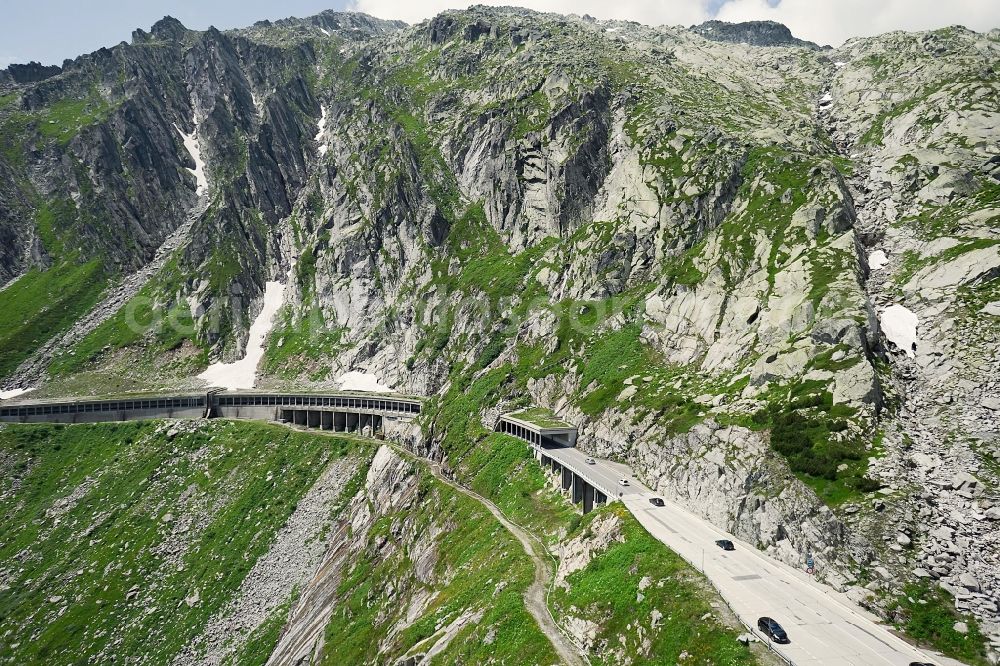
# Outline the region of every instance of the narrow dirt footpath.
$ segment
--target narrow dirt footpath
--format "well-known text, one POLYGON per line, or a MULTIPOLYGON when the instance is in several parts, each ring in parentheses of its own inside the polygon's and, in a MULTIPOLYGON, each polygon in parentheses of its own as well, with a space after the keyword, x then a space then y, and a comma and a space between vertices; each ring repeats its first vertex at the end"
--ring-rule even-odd
MULTIPOLYGON (((386 444, 405 455, 426 464, 436 479, 481 504, 520 542, 525 552, 532 560, 535 566, 534 582, 525 590, 524 596, 526 608, 535 619, 540 629, 553 646, 563 663, 569 666, 590 666, 590 662, 580 650, 562 631, 552 615, 547 603, 547 592, 554 579, 554 573, 545 548, 536 536, 509 520, 505 515, 493 502, 486 498, 445 476, 441 469, 440 464, 419 456, 401 446, 385 440, 370 440, 366 438, 358 438, 368 442, 376 441, 381 444, 386 444)), ((326 432, 331 436, 352 438, 351 434, 326 432)), ((300 428, 288 425, 293 429, 300 430, 300 428)))
POLYGON ((536 620, 540 628, 549 640, 564 663, 573 666, 584 666, 590 664, 580 653, 578 649, 561 630, 552 615, 546 601, 547 591, 554 575, 547 557, 535 549, 545 550, 536 537, 518 525, 510 521, 494 503, 486 498, 444 476, 439 464, 424 460, 438 480, 482 504, 521 544, 535 565, 535 578, 524 594, 526 608, 536 620))

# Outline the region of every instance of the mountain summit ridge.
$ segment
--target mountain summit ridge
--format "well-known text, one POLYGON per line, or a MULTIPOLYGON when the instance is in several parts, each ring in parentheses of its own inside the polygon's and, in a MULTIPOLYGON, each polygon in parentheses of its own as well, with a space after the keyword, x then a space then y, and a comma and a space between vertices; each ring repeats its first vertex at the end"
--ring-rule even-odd
POLYGON ((756 46, 790 46, 810 48, 816 50, 823 49, 828 50, 833 47, 827 46, 821 47, 816 43, 794 37, 787 26, 778 22, 767 20, 762 20, 739 22, 731 22, 716 20, 709 20, 697 25, 691 26, 691 30, 709 39, 718 41, 750 44, 756 46))

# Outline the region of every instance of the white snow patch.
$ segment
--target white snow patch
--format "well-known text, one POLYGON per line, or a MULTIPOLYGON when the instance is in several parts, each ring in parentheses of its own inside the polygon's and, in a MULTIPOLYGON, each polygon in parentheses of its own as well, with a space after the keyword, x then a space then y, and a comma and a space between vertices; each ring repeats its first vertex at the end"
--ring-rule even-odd
POLYGON ((356 371, 351 371, 342 375, 339 379, 339 386, 340 390, 358 391, 378 393, 387 393, 392 392, 392 389, 385 385, 381 384, 377 376, 373 374, 356 371))
POLYGON ((838 61, 834 63, 835 67, 839 69, 845 66, 846 64, 847 63, 840 61, 838 61))
POLYGON ((895 304, 882 311, 880 318, 881 327, 887 339, 905 352, 911 358, 915 356, 914 351, 917 341, 917 329, 919 322, 917 315, 905 307, 899 304, 895 304))
POLYGON ((214 363, 198 376, 210 385, 230 389, 239 389, 254 388, 258 365, 264 353, 264 342, 273 325, 274 316, 282 304, 285 285, 274 280, 266 283, 262 309, 250 328, 245 354, 243 358, 232 363, 214 363))
POLYGON ((329 36, 330 36, 331 33, 325 29, 321 27, 319 29, 324 35, 329 36))
POLYGON ((197 193, 200 197, 208 192, 208 184, 205 172, 205 165, 201 155, 200 146, 197 136, 197 123, 195 123, 195 130, 190 134, 186 134, 174 124, 175 128, 181 136, 185 147, 195 162, 195 169, 187 169, 194 174, 197 184, 197 193))
POLYGON ((16 388, 18 389, 5 390, 7 391, 0 390, 0 400, 5 400, 10 399, 34 390, 34 388, 16 388))
POLYGON ((883 250, 876 250, 869 254, 868 259, 869 268, 873 271, 881 269, 887 265, 889 260, 887 256, 883 250))
POLYGON ((833 96, 828 92, 821 97, 819 101, 820 105, 829 104, 833 102, 833 96))
POLYGON ((322 137, 326 129, 327 113, 326 108, 321 106, 321 117, 318 123, 318 131, 314 138, 314 139, 319 145, 318 150, 320 155, 322 156, 326 154, 328 148, 322 140, 322 137))

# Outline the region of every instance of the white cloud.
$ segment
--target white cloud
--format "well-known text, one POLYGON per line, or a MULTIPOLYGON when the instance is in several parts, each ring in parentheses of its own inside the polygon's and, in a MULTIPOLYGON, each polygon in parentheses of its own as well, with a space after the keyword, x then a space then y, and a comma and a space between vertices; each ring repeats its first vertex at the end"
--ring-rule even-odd
MULTIPOLYGON (((771 20, 786 23, 796 36, 823 44, 838 45, 851 36, 866 36, 894 30, 925 30, 960 24, 982 32, 1000 26, 1000 2, 993 0, 783 0, 777 3, 767 0, 727 0, 718 11, 717 18, 728 21, 771 20)), ((446 9, 465 8, 472 4, 517 5, 548 12, 586 14, 602 19, 628 19, 651 25, 691 25, 713 18, 709 7, 718 3, 707 0, 621 0, 614 2, 603 0, 476 0, 472 2, 461 0, 350 0, 349 8, 384 18, 395 18, 414 23, 433 16, 446 9)))

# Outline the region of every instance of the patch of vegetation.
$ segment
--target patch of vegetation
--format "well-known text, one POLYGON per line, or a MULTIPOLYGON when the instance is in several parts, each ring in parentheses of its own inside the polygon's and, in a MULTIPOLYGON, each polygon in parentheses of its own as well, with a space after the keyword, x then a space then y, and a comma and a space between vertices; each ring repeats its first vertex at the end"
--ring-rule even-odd
MULTIPOLYGON (((827 246, 811 251, 809 255, 810 285, 809 296, 816 312, 820 312, 825 299, 830 295, 832 286, 839 278, 856 270, 856 258, 853 252, 827 246)), ((838 303, 833 309, 839 312, 845 309, 838 303)))
POLYGON ((770 444, 773 449, 784 456, 793 472, 816 492, 827 504, 836 505, 857 497, 859 493, 877 489, 866 476, 868 452, 864 440, 857 432, 852 422, 856 410, 845 405, 833 403, 832 396, 822 381, 805 381, 795 385, 785 396, 772 395, 767 406, 754 414, 751 419, 753 427, 770 429, 770 444))
POLYGON ((57 101, 40 113, 37 119, 37 125, 39 133, 46 138, 55 140, 65 146, 84 127, 95 124, 104 120, 109 116, 114 107, 94 91, 88 97, 81 99, 63 99, 57 101))
POLYGON ((971 615, 960 615, 955 609, 953 599, 943 590, 925 583, 914 583, 906 586, 902 594, 897 600, 893 612, 898 619, 895 625, 921 644, 928 645, 948 656, 969 664, 984 665, 988 663, 986 657, 987 643, 976 621, 971 615), (954 629, 955 622, 966 622, 968 630, 964 635, 954 629))
POLYGON ((23 164, 25 144, 31 121, 31 115, 11 108, 17 95, 11 94, 4 97, 5 103, 0 106, 0 113, 5 113, 0 118, 0 155, 12 165, 19 166, 23 164))
POLYGON ((863 357, 858 351, 842 343, 825 348, 810 359, 806 366, 806 370, 820 370, 835 373, 853 367, 862 361, 863 357), (837 361, 833 358, 839 354, 837 361))
POLYGON ((582 393, 574 399, 580 409, 590 415, 597 415, 618 402, 618 397, 626 387, 625 381, 630 378, 651 377, 650 381, 638 385, 632 400, 647 411, 659 415, 661 424, 667 432, 684 432, 703 419, 702 407, 688 398, 685 392, 666 390, 664 384, 684 371, 680 368, 671 368, 647 345, 641 340, 642 324, 634 323, 621 329, 598 336, 583 353, 579 368, 582 393))
POLYGON ((379 650, 399 655, 433 646, 443 627, 465 613, 482 613, 480 621, 465 623, 438 657, 441 663, 556 663, 553 648, 524 606, 523 591, 534 578, 534 567, 517 541, 477 502, 434 480, 427 471, 420 471, 419 497, 411 508, 382 516, 368 534, 368 544, 338 587, 337 594, 342 599, 325 630, 324 664, 379 663, 379 650), (389 630, 408 610, 398 604, 399 593, 427 585, 415 579, 415 564, 406 548, 382 547, 394 528, 411 535, 433 534, 436 557, 433 565, 434 593, 427 606, 409 626, 394 635, 389 630))
POLYGON ((797 258, 784 253, 782 247, 813 245, 802 228, 789 229, 793 213, 806 203, 809 190, 810 172, 816 165, 814 160, 771 147, 752 149, 742 169, 743 182, 738 193, 739 199, 747 202, 746 206, 727 216, 717 231, 723 251, 719 264, 728 287, 734 287, 748 273, 757 269, 757 252, 763 235, 771 249, 765 267, 768 273, 769 285, 773 290, 775 274, 797 258), (797 237, 785 236, 794 232, 797 237))
POLYGON ((579 519, 576 509, 557 491, 546 485, 545 475, 540 465, 536 462, 524 441, 507 435, 493 432, 471 449, 456 466, 456 472, 466 485, 495 503, 508 518, 544 537, 552 544, 562 538, 579 519))
POLYGON ((493 303, 517 294, 523 287, 530 271, 536 266, 541 257, 557 240, 553 238, 546 239, 516 255, 511 253, 496 231, 489 225, 481 202, 470 206, 450 229, 446 247, 448 259, 455 258, 459 259, 460 271, 455 275, 448 275, 444 258, 435 264, 435 277, 437 281, 446 283, 448 291, 478 292, 484 295, 493 303))
POLYGON ((918 272, 931 265, 939 265, 953 260, 968 252, 1000 245, 1000 241, 993 239, 980 238, 976 239, 964 240, 956 245, 945 250, 936 255, 924 257, 914 250, 907 250, 903 255, 900 266, 894 277, 894 281, 901 286, 907 284, 918 272))
POLYGON ((196 323, 187 302, 181 301, 169 308, 163 304, 161 276, 157 276, 117 312, 80 340, 70 352, 54 359, 47 370, 52 377, 67 377, 85 370, 106 353, 131 347, 142 347, 142 352, 150 363, 187 343, 192 345, 195 351, 194 355, 185 361, 185 367, 190 370, 207 366, 207 349, 199 344, 196 334, 196 323))
POLYGON ((0 561, 20 563, 7 571, 9 586, 0 591, 0 632, 33 638, 6 643, 7 656, 20 663, 98 663, 113 655, 141 656, 150 663, 168 663, 230 599, 310 486, 333 458, 350 455, 360 448, 357 442, 252 423, 203 422, 168 439, 160 422, 135 422, 121 424, 8 426, 1 430, 0 561), (178 539, 173 523, 191 512, 199 518, 178 539), (200 601, 191 607, 183 601, 196 590, 200 601), (171 538, 184 545, 172 555, 171 538))
POLYGON ((569 538, 587 537, 596 522, 611 519, 619 521, 622 538, 596 554, 586 567, 569 575, 567 579, 568 588, 556 587, 550 596, 550 604, 562 621, 581 615, 598 623, 595 645, 609 648, 592 650, 590 656, 593 665, 614 665, 613 652, 620 648, 631 657, 633 664, 701 663, 706 664, 750 664, 758 663, 752 652, 736 640, 737 632, 721 624, 709 603, 709 585, 679 557, 650 535, 620 503, 615 503, 585 516, 569 538), (660 619, 653 621, 654 611, 660 619))
MULTIPOLYGON (((901 219, 894 224, 901 226, 905 225, 908 229, 916 229, 926 241, 947 236, 962 236, 966 231, 966 218, 970 213, 984 209, 1000 207, 1000 183, 985 180, 978 191, 971 195, 958 197, 944 205, 925 204, 916 216, 901 219)), ((1000 218, 999 214, 990 219, 984 220, 987 225, 991 223, 996 224, 1000 218)))
POLYGON ((35 216, 35 224, 38 235, 46 251, 53 257, 64 257, 70 254, 66 249, 64 239, 72 234, 78 228, 79 214, 76 205, 70 199, 54 199, 56 200, 42 202, 37 209, 35 216))
POLYGON ((300 377, 305 370, 311 380, 320 381, 326 378, 330 371, 329 361, 345 348, 344 327, 331 327, 318 307, 312 307, 297 317, 289 306, 285 306, 279 313, 268 339, 261 369, 264 374, 289 379, 300 377))
POLYGON ((64 146, 70 142, 82 128, 104 120, 109 116, 114 107, 94 91, 84 99, 65 99, 57 101, 47 108, 36 112, 22 111, 14 107, 20 95, 12 93, 0 97, 0 153, 10 164, 23 165, 25 149, 34 138, 39 136, 43 139, 53 140, 64 146))
POLYGON ((517 121, 512 130, 512 136, 517 139, 522 139, 530 133, 542 131, 548 124, 552 110, 550 102, 544 92, 537 90, 519 103, 517 110, 517 121))
POLYGON ((282 631, 287 620, 292 602, 290 600, 273 611, 271 615, 255 630, 242 648, 233 654, 223 662, 224 666, 264 666, 280 639, 282 631))
POLYGON ((698 256, 703 248, 703 244, 699 244, 694 247, 684 254, 669 261, 666 265, 664 270, 667 280, 671 283, 675 285, 693 286, 701 282, 705 277, 699 269, 695 266, 694 257, 698 256))
MULTIPOLYGON (((515 255, 511 253, 496 231, 488 224, 481 204, 472 204, 451 227, 443 251, 432 260, 433 286, 447 295, 461 293, 465 298, 454 298, 433 317, 433 324, 425 330, 412 358, 406 362, 412 368, 419 356, 433 358, 440 355, 452 340, 454 310, 451 305, 456 302, 459 307, 477 308, 481 318, 481 330, 492 331, 493 343, 480 357, 479 367, 484 367, 502 351, 504 342, 514 333, 509 326, 510 322, 502 317, 507 307, 513 308, 513 318, 523 317, 531 307, 547 303, 541 285, 531 278, 545 252, 557 242, 554 238, 547 239, 515 255)), ((423 305, 418 303, 416 320, 424 320, 423 305)))
POLYGON ((460 459, 478 442, 487 436, 490 432, 482 423, 480 416, 486 406, 493 404, 501 397, 503 386, 512 379, 511 367, 506 365, 484 373, 475 379, 471 379, 471 373, 464 373, 460 370, 455 373, 457 381, 453 381, 447 393, 441 399, 432 399, 423 409, 430 414, 434 420, 434 429, 440 434, 443 448, 451 460, 460 459))
POLYGON ((542 428, 556 428, 573 427, 559 418, 550 409, 539 407, 534 407, 514 412, 511 416, 526 422, 533 424, 542 428))
POLYGON ((0 312, 4 313, 0 320, 0 377, 10 374, 40 346, 56 335, 66 330, 81 316, 95 306, 107 283, 107 277, 101 262, 97 260, 79 264, 71 259, 44 271, 33 269, 23 276, 10 288, 0 291, 0 312))

